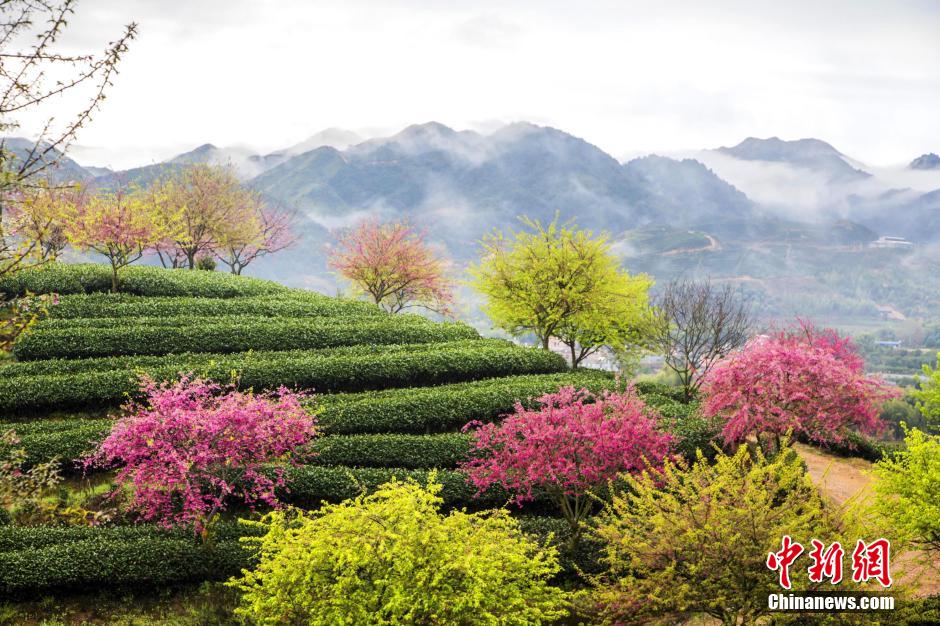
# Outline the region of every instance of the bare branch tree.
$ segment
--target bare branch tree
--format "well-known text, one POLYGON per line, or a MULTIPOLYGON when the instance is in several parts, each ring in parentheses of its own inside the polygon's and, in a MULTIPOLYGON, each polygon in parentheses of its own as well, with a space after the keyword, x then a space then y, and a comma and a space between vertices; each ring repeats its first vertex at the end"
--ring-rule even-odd
POLYGON ((658 318, 654 333, 654 343, 664 355, 665 364, 678 374, 687 398, 691 398, 699 388, 702 379, 718 360, 746 343, 752 323, 751 307, 731 284, 717 286, 708 281, 699 282, 680 278, 669 283, 656 300, 658 318))
MULTIPOLYGON (((26 213, 16 210, 32 193, 48 191, 48 170, 56 167, 80 129, 86 125, 104 101, 106 92, 112 86, 119 62, 137 31, 136 23, 128 24, 119 38, 107 44, 101 54, 75 54, 62 52, 60 40, 75 12, 76 0, 0 0, 0 279, 29 266, 42 263, 61 242, 60 234, 52 232, 56 222, 22 224, 19 218, 26 213), (25 143, 21 139, 11 148, 10 132, 20 128, 24 116, 41 120, 33 137, 25 143), (78 110, 64 115, 59 105, 54 113, 47 110, 54 98, 67 92, 79 94, 78 110)), ((35 307, 27 307, 0 295, 0 343, 9 344, 35 317, 35 307)))

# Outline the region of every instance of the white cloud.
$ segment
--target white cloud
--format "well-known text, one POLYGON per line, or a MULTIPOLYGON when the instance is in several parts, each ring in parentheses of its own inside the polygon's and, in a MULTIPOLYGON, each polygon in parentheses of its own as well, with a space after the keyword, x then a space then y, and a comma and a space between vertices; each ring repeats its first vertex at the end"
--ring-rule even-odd
POLYGON ((480 127, 480 120, 529 120, 565 129, 617 155, 648 151, 666 152, 735 144, 746 136, 821 137, 848 154, 875 165, 906 162, 925 151, 940 151, 940 125, 936 124, 936 104, 940 99, 940 37, 940 5, 929 1, 863 2, 852 0, 774 2, 733 0, 706 3, 596 0, 574 3, 555 0, 453 2, 336 0, 96 0, 80 3, 65 43, 77 49, 99 48, 118 34, 122 24, 137 20, 141 28, 105 106, 78 142, 97 149, 94 164, 121 166, 144 163, 208 142, 221 146, 245 143, 266 151, 291 145, 323 128, 335 126, 373 135, 368 129, 396 130, 412 123, 434 120, 459 128, 480 127))

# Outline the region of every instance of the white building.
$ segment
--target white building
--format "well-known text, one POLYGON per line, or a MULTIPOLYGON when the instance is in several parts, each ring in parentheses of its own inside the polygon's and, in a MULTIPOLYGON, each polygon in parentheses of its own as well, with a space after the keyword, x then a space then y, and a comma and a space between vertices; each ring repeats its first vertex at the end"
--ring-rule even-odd
POLYGON ((882 236, 870 243, 870 247, 877 248, 884 248, 907 249, 913 248, 914 244, 911 242, 901 237, 889 236, 882 236))

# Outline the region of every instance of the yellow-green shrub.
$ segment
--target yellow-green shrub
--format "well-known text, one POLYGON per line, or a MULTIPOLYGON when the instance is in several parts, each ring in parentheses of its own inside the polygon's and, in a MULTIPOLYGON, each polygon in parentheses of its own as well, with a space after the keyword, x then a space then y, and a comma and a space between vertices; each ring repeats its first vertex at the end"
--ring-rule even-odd
POLYGON ((243 592, 242 604, 236 611, 250 622, 262 624, 357 625, 489 624, 534 625, 551 622, 567 614, 565 592, 548 584, 548 579, 559 570, 556 549, 536 543, 521 531, 518 523, 502 510, 473 514, 460 511, 440 514, 439 486, 430 481, 426 488, 413 481, 402 483, 393 480, 373 493, 310 514, 273 512, 262 521, 268 532, 258 540, 261 558, 257 567, 229 583, 243 592))

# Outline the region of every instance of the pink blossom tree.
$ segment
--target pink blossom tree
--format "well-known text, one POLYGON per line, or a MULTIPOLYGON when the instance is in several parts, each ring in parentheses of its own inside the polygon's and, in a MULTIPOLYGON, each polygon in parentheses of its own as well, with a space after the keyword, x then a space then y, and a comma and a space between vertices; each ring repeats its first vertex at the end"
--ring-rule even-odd
POLYGON ((445 263, 426 242, 423 233, 406 223, 381 223, 376 220, 366 220, 357 226, 341 234, 335 247, 331 252, 330 266, 359 289, 369 295, 377 305, 392 313, 396 313, 407 307, 421 307, 447 315, 454 300, 452 280, 447 277, 445 263))
POLYGON ((233 226, 222 236, 215 254, 230 270, 232 274, 240 275, 247 266, 258 258, 281 251, 295 244, 298 239, 294 231, 295 215, 282 206, 268 204, 257 194, 247 193, 242 198, 244 214, 239 224, 233 226))
POLYGON ((303 396, 282 387, 275 392, 261 394, 245 393, 201 379, 185 376, 177 382, 159 384, 149 379, 142 379, 141 390, 146 396, 146 403, 131 403, 126 407, 129 415, 118 420, 95 454, 86 460, 86 465, 117 466, 115 494, 124 491, 129 492, 129 507, 144 520, 157 521, 166 526, 194 523, 203 532, 232 499, 240 499, 252 508, 259 504, 276 506, 275 490, 285 484, 283 468, 264 468, 265 463, 287 460, 316 434, 315 419, 302 407, 303 396))
POLYGON ((490 423, 475 429, 472 457, 461 466, 471 483, 481 492, 497 484, 512 494, 512 502, 520 504, 533 499, 537 490, 542 490, 559 506, 571 529, 571 546, 576 543, 580 535, 583 520, 589 515, 603 488, 621 473, 634 473, 660 465, 668 452, 672 436, 657 430, 656 415, 631 388, 623 392, 592 396, 588 391, 567 387, 538 399, 538 408, 526 409, 518 402, 515 410, 500 423, 490 423))
POLYGON ((771 435, 779 449, 781 436, 789 432, 820 443, 840 443, 852 428, 869 434, 881 430, 879 411, 884 401, 899 394, 881 380, 864 374, 864 364, 850 340, 829 329, 818 331, 802 321, 798 327, 753 340, 740 351, 725 358, 710 371, 704 382, 704 413, 725 419, 721 436, 727 444, 737 444, 752 436, 771 435))

